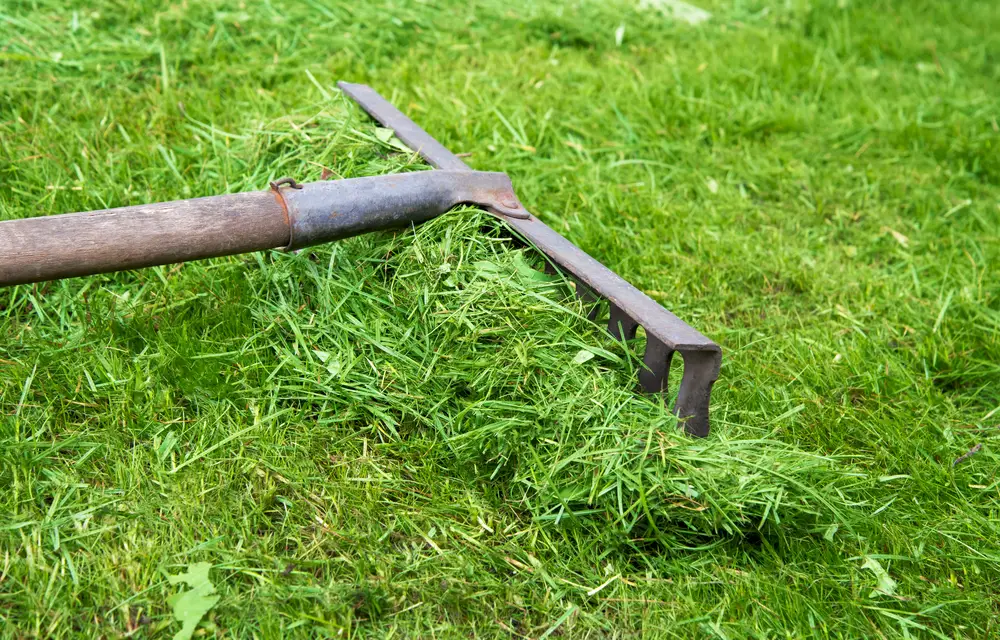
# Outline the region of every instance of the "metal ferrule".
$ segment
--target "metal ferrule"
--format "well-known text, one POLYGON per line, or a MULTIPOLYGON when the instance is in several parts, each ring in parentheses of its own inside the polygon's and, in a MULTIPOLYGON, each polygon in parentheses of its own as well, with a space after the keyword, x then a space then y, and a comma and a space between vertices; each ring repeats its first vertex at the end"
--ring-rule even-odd
POLYGON ((459 171, 424 171, 413 173, 349 179, 304 184, 299 188, 281 187, 278 191, 287 210, 291 234, 287 250, 293 250, 373 231, 400 227, 421 222, 441 214, 460 204, 479 205, 499 214, 515 217, 524 217, 528 215, 518 201, 508 177, 504 173, 459 171))

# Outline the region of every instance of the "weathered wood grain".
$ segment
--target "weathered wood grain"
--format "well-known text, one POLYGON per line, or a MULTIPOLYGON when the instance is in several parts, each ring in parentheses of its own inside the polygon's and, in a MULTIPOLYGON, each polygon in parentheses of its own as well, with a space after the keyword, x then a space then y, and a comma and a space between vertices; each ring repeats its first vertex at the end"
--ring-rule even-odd
POLYGON ((196 199, 0 222, 0 286, 35 282, 167 264, 286 246, 290 240, 287 216, 275 193, 264 191, 200 198, 196 199))

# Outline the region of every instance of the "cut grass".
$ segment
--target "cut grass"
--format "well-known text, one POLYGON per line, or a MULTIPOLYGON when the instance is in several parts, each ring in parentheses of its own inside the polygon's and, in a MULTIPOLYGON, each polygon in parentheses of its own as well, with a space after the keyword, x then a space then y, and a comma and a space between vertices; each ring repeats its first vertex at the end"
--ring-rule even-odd
POLYGON ((995 444, 1000 402, 1000 241, 997 25, 992 3, 968 3, 962 13, 927 3, 712 3, 713 20, 692 28, 622 3, 515 3, 247 6, 189 3, 158 13, 139 4, 97 3, 76 11, 45 2, 4 5, 0 47, 0 217, 9 218, 255 189, 279 175, 353 177, 422 168, 375 136, 375 128, 330 87, 339 77, 371 83, 478 168, 508 171, 529 209, 724 346, 724 365, 713 403, 713 435, 701 442, 680 436, 668 411, 633 392, 637 345, 616 344, 585 320, 563 281, 540 275, 537 255, 512 243, 482 214, 462 209, 409 232, 362 237, 295 255, 271 253, 3 290, 0 306, 0 620, 7 635, 172 635, 167 574, 206 560, 222 598, 201 626, 231 635, 480 636, 992 636, 1000 557, 995 444), (952 462, 981 442, 979 453, 955 466, 952 462))

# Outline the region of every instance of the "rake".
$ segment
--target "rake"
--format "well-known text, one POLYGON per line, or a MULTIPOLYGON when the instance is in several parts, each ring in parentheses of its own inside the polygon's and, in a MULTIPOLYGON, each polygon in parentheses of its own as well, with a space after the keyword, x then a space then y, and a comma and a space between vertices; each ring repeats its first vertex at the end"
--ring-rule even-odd
POLYGON ((370 87, 340 81, 339 88, 437 170, 431 171, 300 184, 290 177, 273 181, 268 190, 0 222, 0 286, 33 283, 278 248, 293 250, 364 233, 415 224, 444 213, 461 204, 478 205, 504 222, 512 234, 544 254, 548 270, 564 272, 576 283, 576 294, 591 306, 590 319, 595 321, 601 298, 608 301, 607 329, 615 339, 632 340, 640 326, 645 330, 646 345, 638 381, 644 391, 668 396, 668 375, 675 352, 683 359, 683 372, 673 409, 690 435, 708 435, 710 395, 721 365, 721 348, 525 210, 504 173, 474 171, 370 87))

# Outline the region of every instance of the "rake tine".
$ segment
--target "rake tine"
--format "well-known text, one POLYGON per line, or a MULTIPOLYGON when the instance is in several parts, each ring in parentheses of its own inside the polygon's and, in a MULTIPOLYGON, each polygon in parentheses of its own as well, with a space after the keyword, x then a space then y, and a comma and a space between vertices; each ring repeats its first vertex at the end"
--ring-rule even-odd
POLYGON ((608 332, 617 340, 630 340, 635 338, 639 324, 633 319, 623 310, 613 303, 609 303, 610 309, 610 316, 608 324, 608 332))

